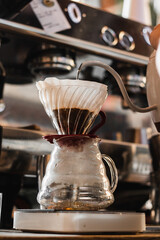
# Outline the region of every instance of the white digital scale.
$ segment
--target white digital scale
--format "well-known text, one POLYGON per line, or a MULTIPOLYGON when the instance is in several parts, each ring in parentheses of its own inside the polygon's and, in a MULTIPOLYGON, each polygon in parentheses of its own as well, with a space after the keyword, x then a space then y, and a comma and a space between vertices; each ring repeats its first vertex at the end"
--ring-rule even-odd
POLYGON ((42 210, 28 210, 19 210, 15 211, 14 216, 14 221, 13 228, 18 230, 29 231, 64 233, 88 233, 111 232, 133 232, 131 233, 138 232, 142 232, 146 230, 145 215, 144 213, 138 213, 132 212, 134 213, 119 212, 95 211, 91 212, 87 211, 64 211, 42 210))

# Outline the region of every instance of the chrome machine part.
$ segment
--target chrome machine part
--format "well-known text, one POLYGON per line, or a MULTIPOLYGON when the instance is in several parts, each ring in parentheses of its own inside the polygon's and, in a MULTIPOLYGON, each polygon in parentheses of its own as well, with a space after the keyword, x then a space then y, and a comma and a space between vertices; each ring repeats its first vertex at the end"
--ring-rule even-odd
POLYGON ((134 64, 143 65, 147 65, 149 56, 152 50, 152 49, 146 42, 146 33, 144 37, 143 29, 149 26, 129 20, 102 10, 98 9, 76 2, 77 3, 67 0, 59 0, 58 2, 65 16, 71 25, 71 29, 66 30, 58 33, 47 34, 41 27, 35 16, 33 16, 33 12, 30 6, 27 6, 27 10, 22 12, 13 22, 2 19, 0 19, 0 29, 5 32, 23 36, 32 36, 34 39, 58 45, 70 47, 82 51, 121 61, 126 61, 134 64), (23 15, 27 16, 27 25, 23 15), (137 29, 136 34, 131 29, 137 29))
POLYGON ((143 71, 140 72, 138 68, 134 67, 128 66, 123 65, 122 69, 120 66, 118 67, 119 71, 120 74, 124 84, 127 87, 131 87, 145 89, 146 85, 146 78, 144 74, 143 75, 143 71))
MULTIPOLYGON (((146 94, 146 78, 145 74, 146 68, 144 67, 140 67, 129 64, 121 63, 116 62, 118 63, 114 63, 112 67, 117 71, 122 79, 122 80, 129 95, 134 104, 142 107, 146 107, 148 104, 146 94)), ((113 88, 113 85, 112 88, 112 94, 120 94, 119 90, 116 85, 115 83, 113 88)), ((122 105, 123 109, 129 109, 129 107, 127 103, 123 98, 122 101, 122 105)))
POLYGON ((127 50, 127 51, 131 51, 134 50, 135 46, 135 43, 133 37, 129 34, 127 32, 121 31, 119 34, 119 41, 123 48, 127 50))
POLYGON ((43 43, 40 49, 36 50, 36 52, 32 53, 28 60, 28 66, 31 72, 35 75, 43 75, 47 76, 50 75, 54 75, 58 73, 60 74, 64 74, 69 72, 73 70, 76 66, 75 61, 75 52, 68 49, 52 46, 54 45, 43 43))
MULTIPOLYGON (((108 61, 129 63, 141 67, 147 66, 149 57, 152 51, 152 47, 147 43, 149 28, 151 32, 151 27, 145 25, 110 13, 81 3, 67 0, 59 0, 58 2, 65 17, 70 24, 71 28, 63 31, 47 33, 42 28, 30 4, 14 18, 14 21, 10 21, 5 19, 0 18, 0 29, 9 39, 14 40, 0 49, 0 54, 2 57, 2 61, 7 71, 6 82, 9 83, 29 83, 35 80, 34 72, 46 72, 46 70, 50 72, 52 68, 60 69, 67 71, 74 68, 74 64, 71 57, 63 59, 56 56, 44 55, 31 60, 30 65, 26 64, 30 56, 39 49, 42 44, 54 45, 58 48, 73 50, 76 52, 76 61, 78 62, 79 58, 90 54, 95 55, 96 58, 104 58, 108 61), (6 51, 12 52, 9 60, 6 55, 6 51), (136 28, 136 32, 132 30, 136 28), (16 55, 16 59, 13 57, 16 55)), ((52 5, 52 1, 43 1, 43 5, 48 4, 52 5)), ((75 76, 73 72, 72 79, 75 76)))
POLYGON ((106 26, 104 26, 101 30, 102 38, 104 41, 105 42, 110 46, 115 46, 118 42, 118 38, 117 40, 116 34, 114 30, 106 26))
POLYGON ((19 34, 23 36, 31 36, 45 41, 54 43, 55 44, 60 44, 68 46, 71 46, 77 49, 86 51, 91 53, 98 54, 103 56, 112 58, 124 61, 127 61, 131 63, 138 64, 147 65, 149 60, 148 57, 140 55, 135 53, 125 52, 121 50, 117 49, 110 49, 110 47, 97 44, 74 38, 69 36, 65 36, 61 34, 56 33, 51 35, 46 34, 44 30, 37 28, 28 26, 23 24, 17 23, 2 19, 0 19, 0 29, 7 32, 11 32, 15 34, 19 34))

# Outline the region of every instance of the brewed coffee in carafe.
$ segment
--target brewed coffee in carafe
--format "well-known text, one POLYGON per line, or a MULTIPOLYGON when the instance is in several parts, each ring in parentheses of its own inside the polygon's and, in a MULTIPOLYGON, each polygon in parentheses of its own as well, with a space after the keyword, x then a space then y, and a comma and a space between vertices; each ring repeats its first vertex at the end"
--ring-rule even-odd
POLYGON ((42 103, 47 114, 51 119, 54 127, 56 128, 58 135, 48 136, 44 137, 53 144, 53 149, 50 160, 47 166, 45 175, 43 179, 41 188, 38 194, 37 199, 42 208, 60 210, 95 210, 104 209, 114 202, 114 198, 113 193, 116 188, 118 179, 117 171, 114 162, 110 157, 102 155, 101 154, 98 147, 99 139, 97 136, 90 134, 90 129, 104 102, 107 97, 107 86, 99 83, 79 80, 60 80, 56 78, 48 78, 43 81, 40 81, 36 84, 39 91, 39 96, 42 103), (109 180, 106 174, 106 170, 104 165, 102 159, 107 163, 111 174, 111 180, 109 180))

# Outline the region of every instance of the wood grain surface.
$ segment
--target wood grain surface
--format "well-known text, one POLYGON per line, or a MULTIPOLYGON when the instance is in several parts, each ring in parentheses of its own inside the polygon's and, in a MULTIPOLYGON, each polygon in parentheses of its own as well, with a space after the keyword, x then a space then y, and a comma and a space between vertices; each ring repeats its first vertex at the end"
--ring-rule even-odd
POLYGON ((132 239, 140 240, 144 239, 151 240, 160 239, 160 232, 148 232, 144 233, 128 234, 93 234, 95 235, 89 234, 80 235, 72 234, 67 234, 39 233, 29 233, 12 230, 0 230, 0 239, 6 239, 4 240, 11 239, 19 239, 17 240, 24 239, 48 239, 52 240, 50 239, 56 240, 54 239, 60 240, 64 239, 68 240, 69 239, 74 240, 72 239, 83 240, 100 240, 104 239, 107 240, 111 240, 115 239, 116 240, 120 239, 128 240, 132 239))

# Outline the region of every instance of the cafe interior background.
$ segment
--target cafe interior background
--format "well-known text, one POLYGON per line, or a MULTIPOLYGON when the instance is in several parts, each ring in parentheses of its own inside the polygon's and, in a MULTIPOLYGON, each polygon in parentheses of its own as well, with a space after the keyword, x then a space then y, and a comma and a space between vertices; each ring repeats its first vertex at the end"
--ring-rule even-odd
MULTIPOLYGON (((16 141, 16 132, 11 136, 14 145, 12 151, 8 151, 6 139, 10 139, 10 129, 29 129, 40 132, 55 133, 55 131, 50 120, 46 114, 42 105, 40 102, 37 89, 35 85, 36 81, 42 80, 49 75, 60 78, 75 78, 77 69, 82 62, 88 60, 99 60, 112 66, 121 76, 125 83, 129 94, 134 103, 142 107, 148 106, 145 87, 146 81, 146 65, 133 64, 126 62, 116 61, 108 56, 101 56, 85 51, 75 50, 70 48, 69 56, 72 60, 73 65, 66 69, 63 62, 64 58, 67 58, 66 51, 62 46, 58 46, 46 43, 42 40, 40 44, 35 43, 22 36, 3 33, 0 51, 0 60, 5 68, 6 74, 3 80, 0 119, 0 124, 3 128, 2 131, 2 141, 1 160, 0 167, 2 178, 13 172, 18 175, 22 169, 22 164, 27 166, 20 179, 16 197, 14 196, 13 212, 17 208, 29 208, 33 209, 39 207, 36 198, 38 189, 37 172, 37 161, 34 155, 31 158, 29 153, 19 156, 18 144, 16 141), (58 65, 52 62, 49 67, 41 64, 37 67, 39 59, 35 62, 32 57, 36 51, 42 51, 45 49, 50 49, 54 56, 58 56, 61 60, 58 65), (7 161, 7 168, 5 165, 7 161)), ((151 119, 151 113, 140 113, 134 112, 128 108, 120 93, 114 80, 104 69, 93 67, 88 67, 82 71, 80 78, 97 81, 108 85, 109 94, 102 108, 106 115, 106 124, 96 133, 100 138, 106 140, 100 144, 101 151, 111 156, 115 161, 119 175, 119 182, 118 187, 115 193, 115 202, 109 209, 114 210, 137 211, 144 211, 149 220, 153 206, 152 190, 154 188, 151 180, 152 166, 152 158, 149 149, 149 140, 153 135, 158 134, 151 119), (134 150, 130 148, 134 146, 134 150)), ((143 24, 149 26, 150 30, 160 22, 160 5, 158 0, 136 0, 132 1, 126 0, 83 0, 79 1, 74 1, 117 15, 143 24), (129 2, 135 6, 129 8, 129 2)), ((14 16, 11 20, 12 21, 28 24, 29 8, 28 4, 24 9, 14 16)), ((0 186, 6 194, 10 194, 5 192, 4 188, 10 190, 10 183, 5 182, 6 186, 0 186)), ((2 219, 2 226, 8 227, 6 219, 2 219)), ((99 24, 97 20, 92 26, 92 31, 94 31, 94 24, 99 24)), ((150 52, 154 51, 150 46, 150 52)))

